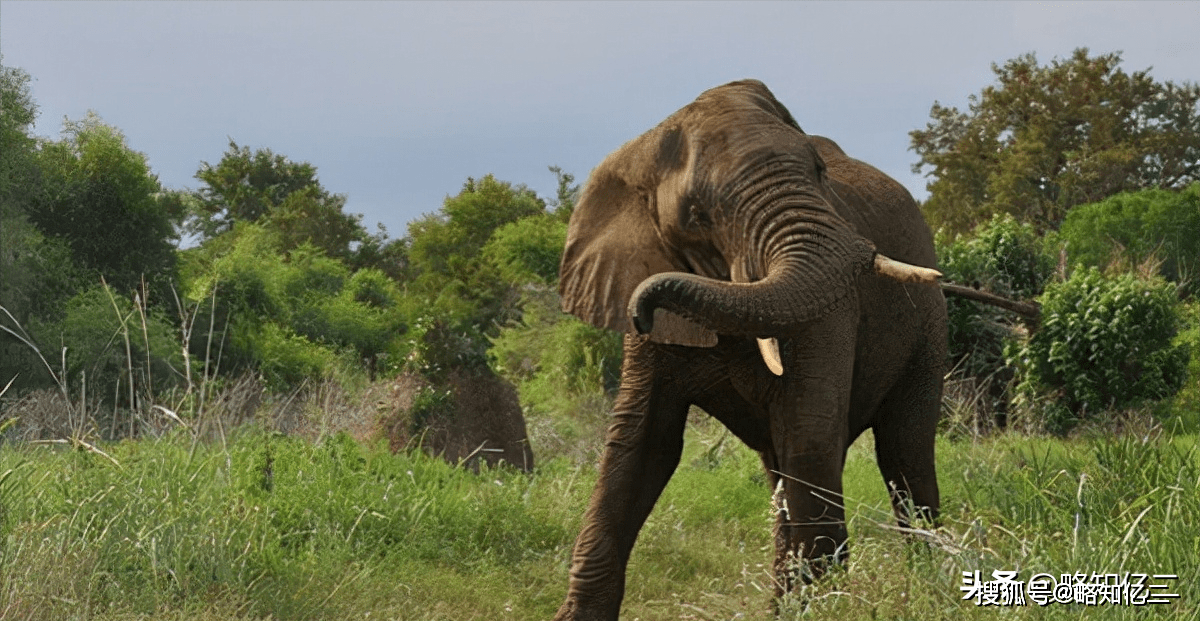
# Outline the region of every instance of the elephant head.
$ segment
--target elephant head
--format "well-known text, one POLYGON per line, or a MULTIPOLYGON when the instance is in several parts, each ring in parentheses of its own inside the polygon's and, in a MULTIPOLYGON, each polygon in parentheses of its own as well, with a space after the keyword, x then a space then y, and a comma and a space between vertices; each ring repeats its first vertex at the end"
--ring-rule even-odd
POLYGON ((886 259, 830 205, 836 196, 826 177, 821 155, 787 110, 760 81, 745 80, 710 89, 650 131, 622 146, 594 170, 572 215, 559 275, 563 309, 597 326, 645 334, 658 343, 713 347, 719 333, 757 337, 765 360, 774 373, 782 374, 776 339, 838 308, 854 292, 859 275, 870 270, 904 281, 936 282, 939 272, 886 259))

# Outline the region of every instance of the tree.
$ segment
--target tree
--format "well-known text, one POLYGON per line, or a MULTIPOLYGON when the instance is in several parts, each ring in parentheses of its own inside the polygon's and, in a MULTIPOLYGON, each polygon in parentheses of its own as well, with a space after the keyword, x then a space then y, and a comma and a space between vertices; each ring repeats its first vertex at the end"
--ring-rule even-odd
POLYGON ((549 286, 557 284, 559 267, 566 238, 567 225, 557 218, 557 213, 529 216, 505 225, 497 229, 482 252, 485 259, 498 270, 501 277, 507 282, 517 286, 533 283, 549 286))
POLYGON ((580 184, 574 184, 575 178, 573 174, 564 172, 557 166, 550 166, 549 170, 556 175, 557 183, 556 199, 550 202, 550 206, 554 208, 554 215, 564 224, 568 222, 581 191, 580 184))
POLYGON ((156 176, 151 173, 145 155, 129 148, 123 135, 118 129, 106 124, 92 111, 82 121, 65 121, 62 140, 44 143, 38 154, 42 182, 29 210, 30 219, 45 235, 63 240, 71 249, 76 262, 83 268, 103 277, 120 292, 125 293, 138 287, 143 278, 164 283, 174 280, 176 233, 179 215, 176 202, 165 199, 156 176))
POLYGON ((0 66, 0 207, 5 215, 14 213, 19 209, 23 210, 36 172, 35 150, 36 142, 30 132, 37 115, 37 109, 29 90, 30 75, 18 68, 0 66))
POLYGON ((31 132, 38 110, 29 90, 30 75, 20 68, 0 66, 0 304, 6 312, 0 318, 0 387, 15 379, 8 396, 17 395, 37 386, 51 384, 51 376, 44 372, 34 351, 13 334, 27 335, 34 319, 52 320, 60 318, 65 311, 66 303, 82 285, 83 275, 75 264, 71 249, 64 240, 46 237, 30 220, 28 215, 34 200, 41 192, 41 177, 38 163, 37 142, 31 132))
MULTIPOLYGON (((527 187, 503 182, 489 175, 477 181, 469 178, 458 195, 446 199, 440 211, 410 222, 407 240, 408 271, 412 278, 408 283, 408 293, 426 299, 424 316, 410 318, 415 331, 422 334, 424 350, 454 352, 449 358, 457 366, 483 366, 486 362, 485 353, 490 344, 488 338, 497 334, 501 326, 516 316, 519 300, 515 287, 503 278, 498 267, 483 255, 483 249, 498 228, 526 217, 546 214, 544 201, 527 187)), ((425 364, 431 368, 447 365, 425 364)))
POLYGON ((344 214, 343 209, 346 199, 345 195, 330 195, 317 185, 309 185, 288 195, 282 202, 271 209, 264 220, 265 225, 279 233, 283 248, 290 250, 307 243, 319 248, 328 256, 341 259, 350 259, 354 242, 361 242, 368 236, 361 224, 361 214, 344 214))
POLYGON ((1115 193, 1151 187, 1177 190, 1200 178, 1200 85, 1155 82, 1146 70, 1128 74, 1120 69, 1120 53, 1092 56, 1081 47, 1069 58, 1041 66, 1032 52, 992 67, 998 82, 969 97, 968 112, 934 103, 926 129, 910 131, 911 148, 920 158, 912 169, 933 179, 927 186, 931 196, 922 207, 933 225, 963 234, 998 213, 1008 213, 1043 230, 1055 229, 1074 205, 1098 201, 1115 193))
POLYGON ((316 167, 306 162, 295 162, 266 148, 253 150, 231 140, 228 149, 216 166, 203 162, 195 177, 204 184, 199 190, 186 228, 189 233, 199 235, 202 242, 231 230, 235 222, 262 223, 279 232, 285 252, 309 242, 330 256, 348 260, 353 254, 355 245, 369 238, 361 223, 361 215, 344 213, 347 196, 328 192, 318 181, 316 167))

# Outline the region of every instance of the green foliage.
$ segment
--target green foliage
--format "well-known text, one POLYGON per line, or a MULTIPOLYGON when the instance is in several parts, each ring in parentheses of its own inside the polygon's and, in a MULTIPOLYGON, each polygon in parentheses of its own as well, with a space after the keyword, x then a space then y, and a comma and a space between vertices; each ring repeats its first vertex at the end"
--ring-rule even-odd
POLYGON ((234 325, 235 344, 240 342, 250 350, 258 370, 269 387, 279 392, 300 386, 306 380, 319 379, 332 374, 338 358, 332 349, 311 341, 303 335, 294 333, 286 327, 273 322, 265 322, 251 331, 244 325, 234 325))
POLYGON ((1115 195, 1098 202, 1078 206, 1068 214, 1059 233, 1071 262, 1099 268, 1115 266, 1123 270, 1133 270, 1148 262, 1160 262, 1158 274, 1177 284, 1185 295, 1193 295, 1200 284, 1200 196, 1200 181, 1179 192, 1151 189, 1115 195))
POLYGON ((344 214, 343 209, 346 198, 341 195, 330 195, 317 185, 309 185, 288 195, 283 202, 271 209, 265 221, 267 226, 278 231, 283 248, 291 249, 310 244, 332 257, 349 258, 352 252, 352 243, 360 242, 367 237, 361 222, 361 214, 344 214))
POLYGON ((1175 286, 1160 280, 1142 280, 1128 273, 1111 279, 1095 269, 1077 270, 1066 282, 1049 285, 1042 297, 1042 325, 1025 344, 1011 346, 1006 352, 1011 364, 1018 367, 1022 381, 1018 389, 1027 399, 1051 390, 1056 407, 1047 414, 1051 429, 1065 430, 1079 420, 1095 416, 1107 409, 1130 407, 1146 401, 1171 397, 1181 389, 1189 358, 1188 348, 1174 342, 1179 326, 1175 286))
POLYGON ((534 283, 549 285, 557 282, 559 266, 566 238, 566 224, 549 214, 529 216, 502 226, 495 231, 491 239, 482 251, 484 258, 496 267, 504 280, 515 285, 534 283))
POLYGON ((939 230, 935 243, 939 252, 939 266, 948 281, 979 287, 999 295, 1028 299, 1040 294, 1055 269, 1056 260, 1032 225, 1020 223, 1008 214, 996 214, 990 220, 979 225, 970 237, 951 238, 944 230, 939 230))
POLYGON ((445 378, 445 373, 455 368, 476 369, 487 364, 487 341, 474 329, 456 330, 452 324, 442 319, 419 313, 411 324, 411 328, 408 332, 408 353, 405 366, 408 370, 419 373, 428 379, 439 382, 445 378))
MULTIPOLYGON (((295 248, 287 259, 279 254, 279 232, 262 225, 240 224, 229 235, 233 244, 215 259, 196 252, 186 263, 193 274, 188 296, 197 307, 197 317, 211 317, 217 331, 228 324, 231 337, 222 364, 227 371, 236 373, 247 368, 258 368, 274 387, 282 388, 306 379, 315 379, 333 374, 341 357, 350 356, 364 366, 372 378, 380 369, 377 363, 386 354, 400 360, 404 352, 405 316, 410 312, 397 286, 378 270, 363 269, 352 274, 346 264, 307 244, 295 248), (211 308, 214 289, 217 308, 211 308)), ((190 348, 201 359, 208 348, 207 334, 196 333, 190 348)))
POLYGON ((126 389, 132 381, 136 395, 143 396, 175 386, 179 379, 178 369, 182 367, 182 357, 174 328, 159 310, 136 305, 129 299, 104 286, 93 286, 78 293, 66 303, 64 316, 60 321, 47 323, 35 320, 30 330, 52 363, 55 352, 65 348, 65 377, 61 378, 73 386, 86 377, 88 394, 103 396, 107 400, 116 394, 121 403, 128 406, 126 389))
POLYGON ((1146 70, 1128 74, 1120 69, 1120 53, 1091 56, 1083 47, 1064 60, 1055 59, 1045 67, 1030 53, 992 67, 998 82, 971 96, 968 112, 934 102, 926 129, 910 131, 911 147, 921 158, 912 170, 932 177, 924 210, 932 225, 963 233, 998 213, 1008 213, 1043 230, 1055 229, 1073 206, 1098 201, 1115 193, 1151 187, 1180 189, 1197 180, 1200 170, 1200 85, 1155 82, 1146 70))
POLYGON ((1174 412, 1187 432, 1194 433, 1200 430, 1200 304, 1194 301, 1185 306, 1181 314, 1184 326, 1176 342, 1190 352, 1190 358, 1183 387, 1176 396, 1172 404, 1174 412))
POLYGON ((195 177, 204 184, 197 193, 201 202, 189 225, 190 231, 209 238, 232 229, 235 222, 255 223, 266 216, 274 206, 281 204, 294 192, 303 191, 310 186, 318 185, 315 167, 306 162, 294 163, 281 154, 275 154, 269 149, 252 150, 247 146, 239 146, 231 140, 228 149, 216 166, 203 161, 195 177))
MULTIPOLYGON (((977 287, 1002 296, 1019 299, 1030 299, 1039 294, 1053 273, 1054 258, 1031 225, 1018 223, 1012 216, 999 214, 976 228, 972 236, 950 237, 943 228, 935 238, 940 268, 947 282, 977 287)), ((948 331, 948 367, 959 369, 965 374, 988 386, 993 407, 1003 410, 1007 404, 1004 388, 1013 375, 1003 355, 1004 346, 1012 332, 1012 315, 1003 309, 947 295, 948 331)))
POLYGON ((573 174, 564 172, 557 166, 550 166, 549 169, 556 177, 557 182, 556 197, 550 204, 553 209, 554 216, 563 223, 568 223, 581 191, 580 184, 574 184, 575 178, 573 174))
MULTIPOLYGON (((480 180, 468 179, 459 195, 447 198, 440 212, 426 215, 409 223, 409 257, 416 279, 413 285, 421 292, 432 294, 450 287, 457 289, 456 295, 469 295, 480 306, 486 306, 496 298, 495 286, 486 281, 495 276, 495 271, 481 257, 484 246, 499 227, 529 216, 545 213, 545 204, 531 189, 496 180, 491 174, 480 180)), ((482 314, 488 314, 487 310, 480 308, 482 314)))
POLYGON ((208 240, 233 230, 235 223, 264 224, 277 233, 281 250, 286 252, 310 243, 332 257, 348 259, 354 255, 352 245, 372 239, 361 225, 361 215, 343 213, 347 196, 329 193, 318 181, 316 167, 306 162, 297 163, 268 149, 251 149, 231 141, 228 149, 216 166, 203 162, 195 177, 204 184, 196 194, 197 200, 190 204, 186 231, 208 240))
POLYGON ((68 244, 80 266, 103 277, 121 293, 133 291, 143 278, 161 281, 162 290, 172 280, 175 266, 176 216, 173 204, 162 200, 158 180, 150 171, 145 155, 130 149, 120 131, 104 123, 92 112, 80 122, 65 122, 62 141, 44 143, 38 154, 43 186, 29 210, 30 220, 48 236, 62 239, 68 244))
POLYGON ((559 311, 557 295, 547 291, 526 297, 522 321, 504 328, 495 339, 488 354, 496 371, 517 386, 523 404, 541 413, 574 411, 578 396, 615 390, 618 386, 623 355, 621 334, 592 326, 559 311))
POLYGON ((407 414, 409 418, 409 426, 408 431, 410 435, 417 435, 438 421, 445 420, 454 414, 454 398, 453 391, 448 389, 439 389, 432 386, 423 386, 413 397, 413 402, 407 414))
POLYGON ((502 326, 517 315, 519 298, 513 285, 501 276, 501 268, 485 256, 484 249, 497 229, 526 217, 545 214, 545 203, 527 188, 500 181, 489 175, 478 181, 470 178, 457 196, 447 198, 441 210, 410 222, 408 238, 408 269, 413 278, 408 284, 408 295, 425 300, 418 314, 410 318, 410 324, 418 327, 412 339, 418 367, 433 373, 454 366, 481 366, 485 364, 489 336, 494 336, 502 326))
POLYGON ((28 73, 18 68, 0 65, 0 213, 6 216, 23 211, 31 194, 30 190, 36 187, 36 141, 31 133, 37 115, 37 107, 31 96, 29 85, 31 79, 28 73))

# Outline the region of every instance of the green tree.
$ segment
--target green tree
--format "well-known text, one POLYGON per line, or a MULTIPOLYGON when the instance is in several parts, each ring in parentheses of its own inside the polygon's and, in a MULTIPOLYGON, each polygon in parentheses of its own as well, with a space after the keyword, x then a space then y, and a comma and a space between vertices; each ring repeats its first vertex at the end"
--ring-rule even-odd
POLYGON ((82 121, 65 121, 62 140, 44 143, 38 154, 42 180, 39 193, 33 198, 29 213, 31 221, 48 236, 64 240, 81 267, 104 278, 121 293, 137 289, 142 279, 164 284, 174 280, 178 220, 177 203, 164 199, 157 177, 151 173, 145 155, 129 148, 122 133, 90 112, 82 121))
POLYGON ((42 182, 38 159, 37 142, 31 131, 38 111, 29 89, 30 76, 19 68, 0 66, 0 304, 6 311, 0 317, 0 386, 16 378, 10 389, 10 396, 53 382, 33 350, 13 334, 27 336, 34 319, 53 321, 62 318, 68 300, 84 285, 84 275, 75 262, 71 249, 64 239, 47 237, 29 220, 29 213, 41 191, 42 182))
POLYGON ((266 216, 273 207, 282 203, 290 194, 318 184, 315 167, 307 162, 293 162, 283 155, 274 153, 268 148, 252 150, 231 140, 227 151, 216 166, 204 161, 194 177, 203 183, 198 192, 199 204, 189 223, 189 233, 200 234, 205 240, 232 229, 234 222, 255 223, 266 216))
POLYGON ((37 115, 37 107, 32 98, 29 87, 30 75, 19 68, 0 66, 0 208, 5 216, 25 211, 31 188, 36 184, 36 141, 30 132, 37 115))
POLYGON ((581 191, 580 184, 574 184, 575 178, 573 174, 564 172, 557 166, 550 166, 549 169, 556 177, 557 182, 556 199, 550 203, 556 217, 564 224, 568 222, 581 191))
POLYGON ((344 213, 347 196, 328 192, 318 181, 316 167, 306 162, 295 162, 266 148, 254 150, 231 141, 228 149, 216 166, 204 161, 195 176, 203 185, 197 192, 186 225, 186 232, 200 236, 202 242, 230 231, 235 223, 262 223, 279 231, 285 252, 308 242, 332 257, 351 259, 357 244, 367 241, 370 237, 361 224, 361 215, 344 213))
MULTIPOLYGON (((479 180, 468 179, 458 195, 447 198, 440 211, 410 222, 408 240, 408 266, 413 278, 408 287, 409 294, 426 299, 425 311, 433 323, 425 333, 432 338, 447 338, 446 348, 465 352, 455 357, 479 366, 486 362, 487 337, 496 335, 500 327, 516 316, 519 298, 514 287, 502 278, 498 267, 483 256, 483 249, 498 228, 526 217, 546 214, 545 204, 533 191, 522 185, 514 186, 488 175, 479 180)), ((432 351, 441 347, 436 343, 427 345, 432 351)))
POLYGON ((265 225, 277 231, 283 247, 290 250, 307 243, 319 248, 328 256, 343 259, 350 259, 355 241, 360 243, 367 235, 361 224, 361 214, 344 214, 345 195, 328 195, 317 185, 309 185, 288 195, 282 202, 271 209, 264 221, 265 225))
POLYGON ((197 359, 216 364, 216 352, 222 350, 221 371, 235 373, 250 369, 260 371, 272 386, 287 388, 306 378, 315 379, 338 372, 335 362, 362 366, 372 377, 378 371, 378 361, 384 353, 401 359, 407 310, 397 285, 378 270, 366 268, 353 273, 346 264, 310 244, 303 244, 284 257, 279 233, 261 224, 237 223, 232 232, 208 243, 224 246, 215 258, 191 251, 185 263, 190 276, 187 295, 198 316, 215 327, 217 347, 209 347, 208 334, 194 333, 190 348, 197 359))
POLYGON ((1079 48, 1069 58, 1041 66, 1032 52, 992 67, 998 82, 971 96, 968 112, 934 102, 926 129, 910 131, 911 148, 920 158, 912 169, 933 179, 927 186, 931 196, 922 207, 933 225, 962 234, 997 213, 1008 213, 1043 230, 1055 229, 1073 206, 1096 201, 1116 193, 1150 187, 1181 188, 1200 178, 1200 85, 1153 81, 1148 70, 1128 74, 1120 68, 1120 53, 1089 56, 1087 48, 1079 48))
POLYGON ((535 215, 526 217, 498 228, 482 252, 485 259, 498 270, 501 277, 507 282, 517 287, 532 283, 554 285, 558 279, 558 272, 566 237, 567 225, 557 218, 556 214, 535 215))
MULTIPOLYGON (((998 214, 974 230, 970 236, 951 237, 942 229, 935 238, 940 268, 946 281, 977 288, 1006 297, 1027 300, 1039 295, 1053 274, 1055 263, 1053 253, 1031 225, 1018 223, 1011 215, 998 214)), ((992 409, 998 413, 1006 413, 1008 404, 1008 385, 1013 376, 1013 369, 1004 358, 1004 346, 1013 337, 1015 316, 1008 311, 955 296, 948 296, 946 301, 948 318, 948 368, 955 369, 964 376, 974 378, 977 387, 984 387, 992 409)))

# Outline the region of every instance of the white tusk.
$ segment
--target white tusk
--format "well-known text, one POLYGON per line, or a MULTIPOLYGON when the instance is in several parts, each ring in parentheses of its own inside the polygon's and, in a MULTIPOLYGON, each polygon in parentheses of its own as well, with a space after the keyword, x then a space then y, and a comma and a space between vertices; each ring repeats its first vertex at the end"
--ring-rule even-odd
POLYGON ((936 284, 942 275, 938 270, 916 266, 890 259, 881 254, 875 254, 874 266, 877 273, 887 276, 901 282, 910 282, 926 284, 936 284))
POLYGON ((760 353, 769 370, 776 376, 782 376, 783 372, 783 367, 778 342, 776 338, 767 338, 769 339, 758 338, 757 342, 760 353))

